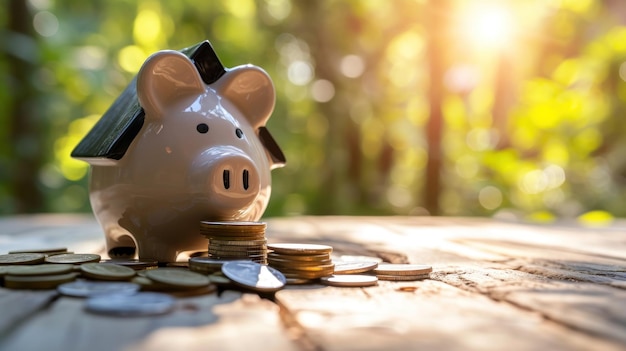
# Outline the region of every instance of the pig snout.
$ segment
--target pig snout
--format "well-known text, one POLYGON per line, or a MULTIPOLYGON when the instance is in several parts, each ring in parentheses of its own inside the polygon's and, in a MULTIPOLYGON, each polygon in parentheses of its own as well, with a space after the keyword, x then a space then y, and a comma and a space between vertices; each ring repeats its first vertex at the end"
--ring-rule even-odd
POLYGON ((218 147, 210 149, 200 155, 198 162, 202 164, 202 174, 195 173, 196 187, 203 183, 208 188, 209 198, 211 198, 211 202, 218 204, 223 208, 244 208, 252 203, 259 194, 261 185, 258 168, 251 158, 241 151, 232 147, 218 147))
POLYGON ((245 199, 250 198, 250 201, 256 197, 259 191, 260 183, 257 168, 249 158, 243 155, 230 155, 218 161, 211 171, 210 181, 210 185, 213 192, 228 198, 245 199))

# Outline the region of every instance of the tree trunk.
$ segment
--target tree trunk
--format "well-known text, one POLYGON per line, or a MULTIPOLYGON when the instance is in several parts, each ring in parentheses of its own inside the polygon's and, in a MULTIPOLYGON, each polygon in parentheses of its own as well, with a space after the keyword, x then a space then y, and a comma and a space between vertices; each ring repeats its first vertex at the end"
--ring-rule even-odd
MULTIPOLYGON (((37 178, 40 167, 43 161, 42 150, 40 144, 42 139, 38 132, 39 128, 34 106, 36 93, 32 85, 32 74, 37 68, 32 62, 36 61, 36 58, 29 62, 20 57, 9 52, 7 58, 13 92, 12 105, 9 109, 9 116, 10 130, 9 141, 11 148, 11 158, 13 165, 11 171, 11 186, 15 200, 15 212, 39 212, 44 210, 44 203, 42 194, 37 185, 37 178)), ((9 35, 20 36, 25 40, 35 40, 32 25, 32 19, 25 0, 11 0, 9 4, 9 21, 8 25, 9 35)), ((18 42, 14 38, 13 42, 18 42)))
POLYGON ((442 143, 443 121, 442 111, 443 89, 443 80, 446 68, 445 55, 446 33, 448 28, 447 23, 447 17, 450 11, 448 0, 431 0, 427 7, 430 14, 427 21, 427 60, 430 77, 429 88, 429 101, 430 107, 428 120, 426 124, 426 134, 428 149, 428 160, 426 166, 426 178, 424 183, 423 200, 424 205, 431 215, 439 215, 441 212, 439 199, 441 191, 441 177, 443 165, 442 158, 442 143))

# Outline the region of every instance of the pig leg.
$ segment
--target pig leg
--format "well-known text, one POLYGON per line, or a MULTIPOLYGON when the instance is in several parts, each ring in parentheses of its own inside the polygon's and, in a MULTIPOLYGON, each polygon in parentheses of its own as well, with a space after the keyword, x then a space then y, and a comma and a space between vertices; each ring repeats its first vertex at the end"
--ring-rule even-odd
POLYGON ((128 232, 120 228, 115 228, 107 231, 106 240, 106 246, 109 257, 113 259, 117 258, 124 259, 134 258, 136 253, 136 246, 137 246, 135 242, 128 232))

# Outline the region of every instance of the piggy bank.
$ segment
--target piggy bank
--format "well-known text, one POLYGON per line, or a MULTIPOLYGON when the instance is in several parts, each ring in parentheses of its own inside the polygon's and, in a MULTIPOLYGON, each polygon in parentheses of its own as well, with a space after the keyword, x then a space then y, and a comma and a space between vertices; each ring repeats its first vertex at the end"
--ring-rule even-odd
POLYGON ((275 92, 273 84, 267 73, 257 66, 245 65, 227 69, 221 64, 210 43, 206 41, 193 47, 177 51, 159 51, 148 58, 135 78, 74 150, 71 156, 90 163, 90 200, 94 214, 105 232, 107 252, 111 258, 130 258, 153 259, 163 262, 172 262, 183 252, 207 250, 207 240, 199 234, 200 221, 257 221, 262 215, 269 200, 271 188, 271 170, 285 164, 285 157, 265 126, 274 108, 275 92))

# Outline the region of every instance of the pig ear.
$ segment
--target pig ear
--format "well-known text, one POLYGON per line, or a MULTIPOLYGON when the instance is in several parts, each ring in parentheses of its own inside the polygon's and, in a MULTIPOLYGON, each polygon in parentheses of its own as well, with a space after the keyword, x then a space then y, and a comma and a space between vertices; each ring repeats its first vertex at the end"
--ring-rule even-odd
POLYGON ((259 67, 250 65, 236 67, 231 69, 218 80, 214 83, 215 89, 237 106, 255 130, 260 127, 265 125, 271 114, 274 108, 275 102, 275 91, 274 86, 268 74, 259 67))
POLYGON ((165 50, 156 53, 149 57, 140 69, 137 79, 137 93, 140 105, 145 109, 147 118, 162 116, 165 108, 170 104, 180 98, 191 95, 197 95, 204 92, 206 88, 199 75, 192 61, 183 54, 177 51, 165 50))

